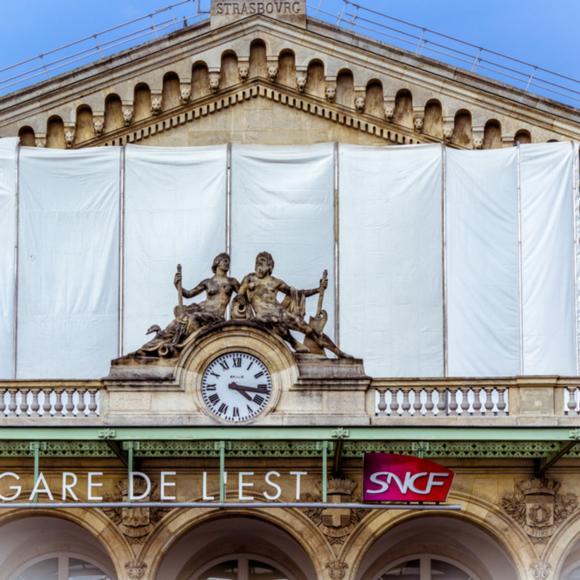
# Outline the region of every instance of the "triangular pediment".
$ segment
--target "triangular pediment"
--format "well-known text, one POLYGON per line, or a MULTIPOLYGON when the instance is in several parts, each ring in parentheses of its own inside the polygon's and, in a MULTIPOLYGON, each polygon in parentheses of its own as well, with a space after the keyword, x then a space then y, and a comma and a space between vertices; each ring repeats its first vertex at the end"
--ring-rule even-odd
MULTIPOLYGON (((195 134, 195 122, 208 117, 219 118, 222 113, 254 100, 269 102, 270 114, 278 115, 285 107, 294 110, 301 119, 324 120, 333 141, 409 143, 446 142, 461 148, 499 147, 512 144, 521 134, 535 141, 580 139, 577 110, 535 97, 491 80, 365 38, 309 18, 305 28, 263 16, 255 16, 214 29, 207 21, 0 99, 0 136, 21 135, 24 144, 71 147, 146 141, 154 135, 175 133, 187 124, 195 134)), ((250 125, 243 119, 232 118, 232 125, 244 121, 255 142, 277 141, 280 131, 270 139, 268 132, 250 125)), ((240 126, 221 132, 220 141, 239 141, 234 135, 240 126)), ((181 139, 168 139, 168 144, 183 144, 181 139)), ((329 139, 305 139, 304 143, 329 139)), ((204 142, 194 138, 188 144, 204 142)))

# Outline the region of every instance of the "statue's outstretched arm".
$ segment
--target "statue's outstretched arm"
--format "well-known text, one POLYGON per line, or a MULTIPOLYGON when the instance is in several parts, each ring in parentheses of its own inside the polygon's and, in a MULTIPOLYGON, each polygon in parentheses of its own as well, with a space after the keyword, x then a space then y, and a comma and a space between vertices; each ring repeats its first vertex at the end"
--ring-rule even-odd
POLYGON ((197 286, 190 290, 183 289, 182 292, 183 296, 188 299, 197 296, 202 293, 206 290, 206 283, 205 279, 204 281, 200 282, 197 286))

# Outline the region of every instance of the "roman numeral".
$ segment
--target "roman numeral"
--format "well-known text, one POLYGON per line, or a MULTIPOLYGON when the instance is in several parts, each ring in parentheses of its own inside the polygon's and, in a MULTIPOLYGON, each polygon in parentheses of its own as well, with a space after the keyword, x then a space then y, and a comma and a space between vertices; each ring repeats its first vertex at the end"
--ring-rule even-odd
POLYGON ((209 384, 207 385, 206 386, 206 391, 216 391, 216 384, 209 384))
POLYGON ((220 363, 219 363, 223 369, 224 370, 228 370, 229 368, 229 366, 227 362, 225 361, 220 361, 220 363))
POLYGON ((223 403, 219 406, 218 413, 223 414, 223 415, 227 414, 228 406, 227 404, 223 403))
POLYGON ((221 378, 219 377, 222 376, 214 372, 209 373, 217 378, 221 378))
POLYGON ((216 394, 212 394, 208 399, 213 405, 215 405, 220 401, 220 397, 216 394))
POLYGON ((249 406, 251 405, 247 404, 247 408, 249 413, 252 414, 254 413, 254 410, 249 406))
POLYGON ((262 392, 267 393, 269 392, 269 388, 267 384, 258 384, 257 387, 258 390, 262 392))
POLYGON ((255 403, 260 406, 266 400, 260 395, 255 395, 253 401, 255 403))
POLYGON ((241 357, 237 357, 233 359, 233 361, 234 367, 239 368, 241 368, 242 364, 242 360, 241 357))
POLYGON ((261 371, 253 376, 257 379, 263 376, 265 372, 261 371))
POLYGON ((236 407, 234 407, 232 411, 232 414, 233 418, 238 418, 240 417, 239 413, 239 409, 236 407))
POLYGON ((254 364, 253 361, 251 361, 246 370, 250 370, 250 369, 253 365, 254 364))

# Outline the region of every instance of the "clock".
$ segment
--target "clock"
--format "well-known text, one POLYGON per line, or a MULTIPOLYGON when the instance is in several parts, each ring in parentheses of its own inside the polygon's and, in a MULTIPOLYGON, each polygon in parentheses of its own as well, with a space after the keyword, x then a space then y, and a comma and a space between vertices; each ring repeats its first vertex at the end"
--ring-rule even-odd
POLYGON ((201 393, 203 401, 210 413, 222 420, 232 423, 246 422, 255 418, 265 411, 272 396, 272 383, 270 374, 267 367, 257 356, 244 352, 228 352, 217 357, 208 364, 203 373, 201 385, 201 393))

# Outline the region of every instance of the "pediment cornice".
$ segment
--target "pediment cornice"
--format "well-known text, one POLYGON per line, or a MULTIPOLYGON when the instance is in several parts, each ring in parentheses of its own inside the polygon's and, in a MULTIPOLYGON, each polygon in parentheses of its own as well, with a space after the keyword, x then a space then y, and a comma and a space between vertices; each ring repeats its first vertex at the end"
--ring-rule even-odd
POLYGON ((533 134, 535 142, 553 139, 580 139, 580 118, 576 109, 541 99, 488 79, 376 42, 312 19, 307 20, 307 29, 257 15, 212 31, 207 22, 171 34, 163 38, 126 51, 0 99, 0 132, 2 136, 15 135, 22 126, 30 126, 42 141, 48 119, 55 115, 61 118, 70 135, 74 135, 77 109, 86 104, 97 117, 104 115, 106 95, 114 93, 119 96, 127 113, 128 125, 76 145, 100 144, 120 140, 139 140, 135 136, 140 130, 157 131, 167 121, 188 119, 244 101, 247 96, 269 98, 310 113, 321 110, 321 115, 333 122, 344 122, 354 127, 373 126, 370 131, 393 132, 395 142, 450 141, 458 111, 469 111, 474 138, 468 147, 482 146, 485 124, 492 119, 500 122, 503 144, 511 144, 517 131, 523 129, 533 134), (258 38, 265 43, 268 65, 276 66, 281 51, 291 50, 295 57, 296 75, 308 74, 309 62, 320 61, 324 68, 324 81, 328 87, 335 87, 338 72, 345 69, 352 71, 355 102, 337 104, 296 87, 286 86, 274 77, 250 78, 236 86, 220 87, 212 94, 190 101, 187 88, 191 83, 191 69, 194 62, 204 62, 211 74, 220 76, 221 58, 225 51, 233 52, 240 63, 249 63, 251 42, 258 38), (154 98, 161 99, 164 73, 176 72, 183 89, 183 106, 176 110, 163 110, 161 115, 133 123, 131 119, 135 86, 141 82, 148 85, 154 98), (425 106, 434 98, 441 104, 442 136, 421 135, 425 106), (384 109, 370 113, 358 105, 372 79, 382 84, 384 109), (413 112, 407 124, 397 123, 393 117, 397 96, 402 88, 412 95, 413 112))

